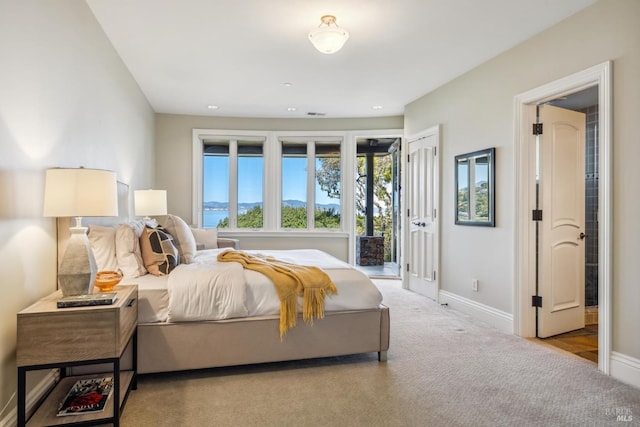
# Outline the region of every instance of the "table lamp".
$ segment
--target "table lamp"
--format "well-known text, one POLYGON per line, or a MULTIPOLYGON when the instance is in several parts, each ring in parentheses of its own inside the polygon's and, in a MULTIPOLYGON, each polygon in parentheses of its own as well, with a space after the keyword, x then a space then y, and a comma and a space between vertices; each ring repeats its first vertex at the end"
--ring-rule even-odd
POLYGON ((167 197, 166 190, 154 190, 151 189, 147 190, 134 190, 134 208, 136 216, 144 216, 143 220, 146 222, 150 222, 151 220, 150 216, 167 215, 167 197))
POLYGON ((87 228, 81 225, 82 217, 118 216, 118 208, 116 175, 113 171, 85 168, 55 168, 46 170, 43 215, 47 217, 76 217, 76 225, 70 228, 71 235, 61 262, 58 268, 58 284, 64 296, 92 294, 97 271, 97 265, 87 237, 87 228))

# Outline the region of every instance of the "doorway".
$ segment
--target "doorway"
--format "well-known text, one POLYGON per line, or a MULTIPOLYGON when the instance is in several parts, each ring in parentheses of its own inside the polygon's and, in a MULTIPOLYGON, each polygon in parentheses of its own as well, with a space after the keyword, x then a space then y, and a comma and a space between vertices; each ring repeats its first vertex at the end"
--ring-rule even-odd
POLYGON ((400 179, 401 175, 400 152, 401 137, 380 137, 370 136, 356 138, 355 210, 355 267, 370 277, 379 277, 398 278, 400 274, 399 264, 400 254, 400 219, 399 215, 400 203, 400 179))
POLYGON ((584 281, 585 291, 585 325, 597 325, 598 315, 598 224, 599 198, 599 139, 598 124, 599 120, 598 87, 596 86, 550 101, 547 104, 585 114, 585 191, 585 215, 584 222, 586 238, 585 253, 585 277, 584 281))
POLYGON ((535 261, 536 267, 536 293, 533 300, 536 313, 536 337, 544 338, 579 329, 584 327, 584 303, 585 299, 584 282, 586 236, 585 232, 585 147, 586 125, 585 114, 545 103, 536 107, 537 117, 535 126, 536 164, 535 168, 536 200, 531 219, 535 223, 536 237, 535 261))
POLYGON ((536 164, 535 137, 532 131, 532 125, 536 120, 536 106, 581 92, 588 89, 596 90, 598 95, 598 114, 597 121, 598 145, 597 149, 598 167, 597 248, 598 354, 598 369, 606 374, 610 374, 611 333, 611 288, 612 278, 611 239, 612 232, 611 141, 611 62, 605 62, 578 73, 566 77, 519 95, 515 97, 515 108, 516 142, 515 148, 516 164, 516 243, 514 327, 514 332, 524 337, 536 337, 537 320, 536 316, 535 299, 538 268, 536 261, 536 223, 532 217, 535 209, 536 189, 536 164))
POLYGON ((541 307, 536 307, 536 336, 551 345, 597 363, 598 315, 598 152, 598 86, 592 87, 548 101, 538 106, 538 123, 544 124, 537 132, 536 201, 542 221, 537 222, 537 239, 538 295, 541 307))

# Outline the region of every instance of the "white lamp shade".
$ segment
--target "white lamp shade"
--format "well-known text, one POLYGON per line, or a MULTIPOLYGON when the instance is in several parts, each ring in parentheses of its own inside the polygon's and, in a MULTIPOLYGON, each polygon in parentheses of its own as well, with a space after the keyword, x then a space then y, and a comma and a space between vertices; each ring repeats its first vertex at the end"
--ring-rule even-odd
POLYGON ((47 217, 79 217, 118 216, 117 180, 115 172, 106 170, 79 168, 72 169, 60 168, 46 170, 43 215, 47 217))
POLYGON ((148 216, 167 215, 167 201, 166 190, 136 190, 134 194, 135 216, 148 216))
POLYGON ((349 35, 346 31, 339 28, 330 28, 325 27, 312 30, 309 34, 309 39, 317 50, 326 54, 331 54, 340 50, 348 39, 349 35))
POLYGON ((322 24, 317 28, 310 31, 308 38, 317 50, 325 54, 331 54, 340 50, 349 38, 349 34, 345 29, 338 27, 335 21, 335 17, 331 15, 326 15, 321 18, 322 24))

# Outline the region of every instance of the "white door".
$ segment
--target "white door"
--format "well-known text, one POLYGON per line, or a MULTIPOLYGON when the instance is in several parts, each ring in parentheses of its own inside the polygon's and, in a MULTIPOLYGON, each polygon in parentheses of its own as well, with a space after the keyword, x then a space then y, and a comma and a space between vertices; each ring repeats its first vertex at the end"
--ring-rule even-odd
POLYGON ((408 233, 407 272, 409 289, 437 301, 438 283, 437 271, 438 267, 439 238, 438 231, 438 188, 437 133, 409 142, 408 147, 407 203, 408 233))
POLYGON ((540 223, 539 256, 539 294, 542 298, 542 307, 538 309, 538 336, 544 338, 584 327, 584 318, 585 226, 585 114, 547 105, 539 107, 539 120, 543 125, 543 132, 539 140, 540 159, 539 196, 542 219, 540 223))

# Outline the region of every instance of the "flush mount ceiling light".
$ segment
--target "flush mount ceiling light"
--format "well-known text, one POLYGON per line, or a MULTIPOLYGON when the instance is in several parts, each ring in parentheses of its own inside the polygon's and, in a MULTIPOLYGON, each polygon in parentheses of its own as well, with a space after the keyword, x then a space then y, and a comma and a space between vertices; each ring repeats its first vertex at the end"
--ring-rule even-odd
POLYGON ((337 26, 335 16, 329 15, 321 16, 321 24, 316 28, 310 31, 308 38, 317 50, 325 54, 331 54, 340 50, 348 39, 350 34, 344 29, 337 26))

